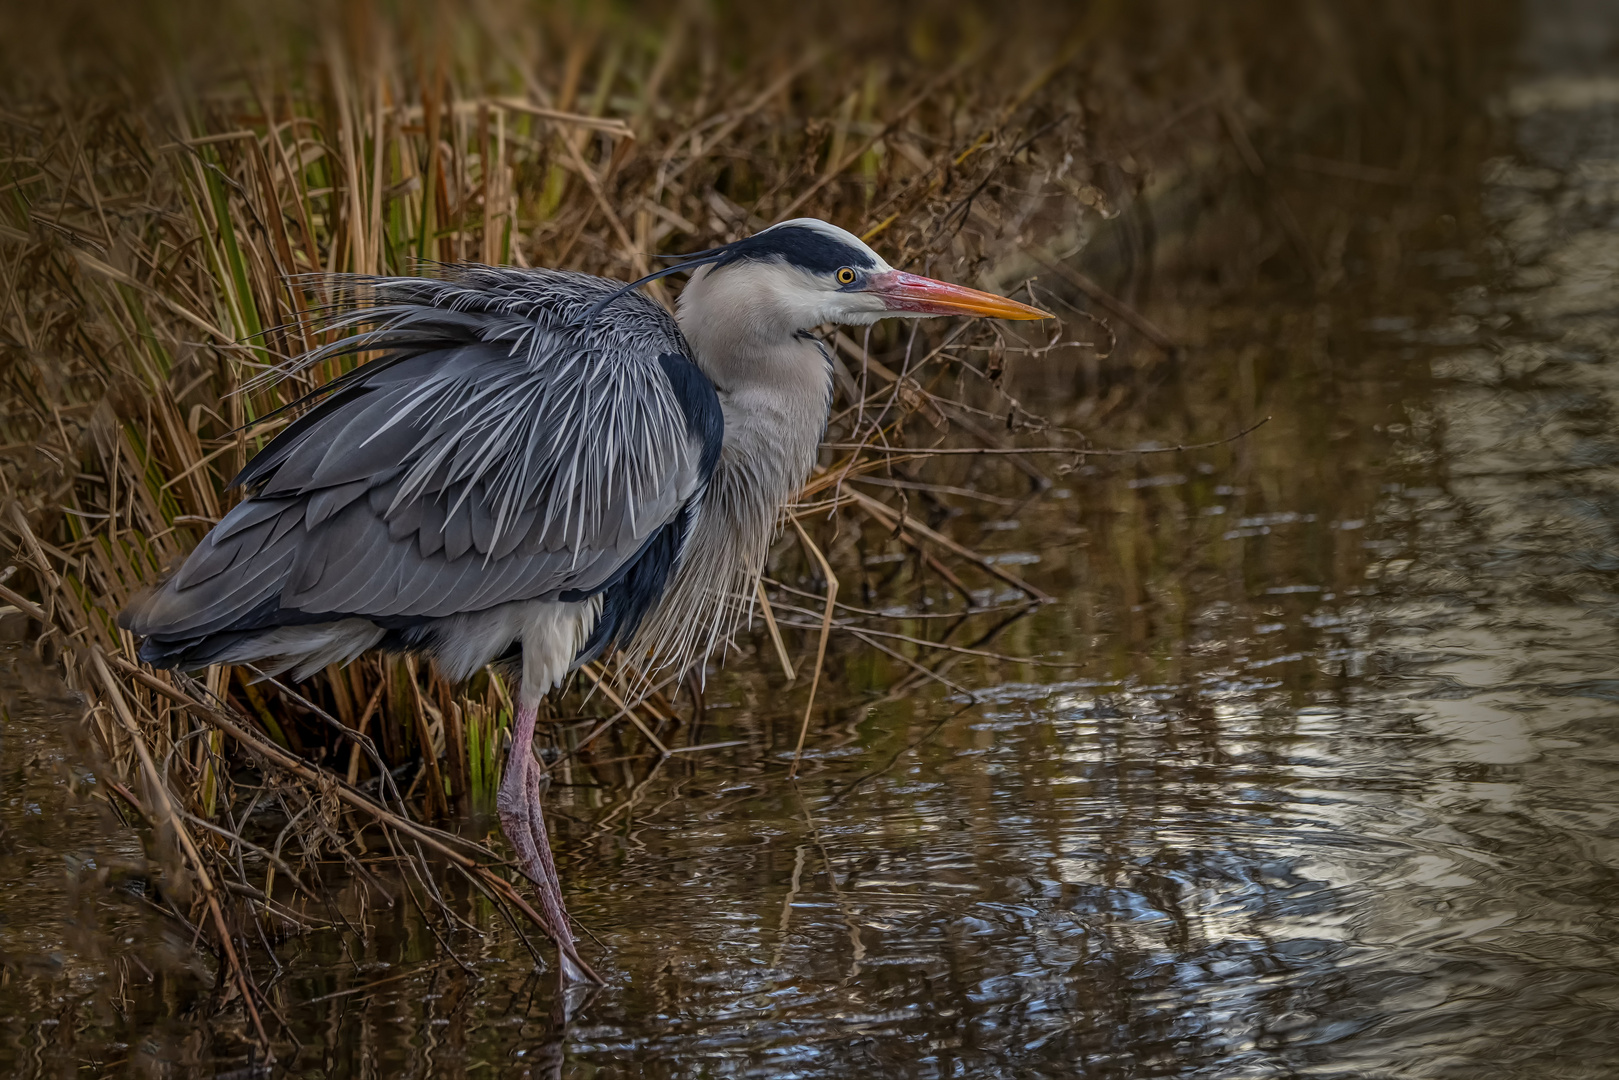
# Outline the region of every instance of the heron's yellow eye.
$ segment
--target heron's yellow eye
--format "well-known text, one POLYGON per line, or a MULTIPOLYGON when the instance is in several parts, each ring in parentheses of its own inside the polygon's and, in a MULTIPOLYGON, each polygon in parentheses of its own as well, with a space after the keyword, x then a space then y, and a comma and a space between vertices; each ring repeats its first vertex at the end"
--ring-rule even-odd
POLYGON ((853 283, 856 279, 857 275, 855 270, 849 267, 842 267, 836 273, 836 280, 843 285, 848 285, 853 283))

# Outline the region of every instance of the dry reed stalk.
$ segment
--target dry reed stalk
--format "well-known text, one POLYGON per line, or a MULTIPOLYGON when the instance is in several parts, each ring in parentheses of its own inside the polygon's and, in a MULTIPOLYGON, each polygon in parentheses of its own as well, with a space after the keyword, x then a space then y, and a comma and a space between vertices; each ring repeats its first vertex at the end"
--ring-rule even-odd
POLYGON ((786 680, 790 684, 796 680, 796 672, 783 639, 768 596, 764 587, 764 582, 762 578, 756 584, 756 596, 759 603, 761 614, 776 655, 780 663, 786 680))
POLYGON ((806 551, 812 556, 822 572, 826 588, 825 610, 822 619, 809 692, 792 761, 787 774, 789 780, 796 778, 814 707, 816 694, 822 677, 828 643, 834 619, 838 589, 838 579, 821 549, 813 542, 796 515, 789 518, 806 551))

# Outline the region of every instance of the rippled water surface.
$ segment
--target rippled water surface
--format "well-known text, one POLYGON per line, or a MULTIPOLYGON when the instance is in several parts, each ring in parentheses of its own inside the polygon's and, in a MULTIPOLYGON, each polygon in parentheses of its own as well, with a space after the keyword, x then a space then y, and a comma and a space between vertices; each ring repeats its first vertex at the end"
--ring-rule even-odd
MULTIPOLYGON (((949 677, 976 697, 926 682, 892 693, 899 676, 851 647, 835 658, 832 710, 796 783, 784 779, 801 705, 765 673, 717 680, 697 741, 743 744, 666 763, 625 762, 627 785, 562 788, 554 798, 563 875, 607 989, 565 1001, 504 924, 469 897, 450 897, 482 935, 462 931, 450 956, 410 906, 369 904, 366 940, 325 933, 286 944, 276 997, 299 1041, 280 1067, 313 1076, 1611 1077, 1619 1074, 1619 364, 1619 10, 1570 1, 1523 6, 1507 66, 1489 94, 1448 106, 1494 133, 1403 178, 1376 171, 1315 177, 1287 190, 1305 223, 1343 219, 1336 261, 1207 305, 1174 269, 1230 188, 1257 199, 1251 176, 1193 173, 1160 194, 1155 243, 1169 255, 1135 298, 1189 346, 1132 374, 1132 438, 1155 438, 1154 416, 1196 416, 1198 431, 1228 432, 1274 417, 1241 444, 1087 466, 1001 523, 968 505, 982 542, 1061 599, 1006 628, 987 646, 1053 666, 960 662, 949 677)), ((103 965, 75 924, 141 938, 141 963, 167 972, 167 998, 140 1002, 144 1035, 117 1051, 83 1051, 108 1072, 145 1067, 170 1076, 248 1066, 197 1033, 209 979, 137 904, 96 914, 93 882, 116 878, 117 842, 88 811, 51 832, 38 805, 72 808, 70 752, 38 690, 0 735, 4 769, 0 948, 31 959, 10 978, 59 978, 57 1015, 8 1021, 22 1059, 67 1076, 77 1031, 113 1023, 91 991, 136 969, 103 965)), ((1074 408, 1032 375, 1028 393, 1074 408)))

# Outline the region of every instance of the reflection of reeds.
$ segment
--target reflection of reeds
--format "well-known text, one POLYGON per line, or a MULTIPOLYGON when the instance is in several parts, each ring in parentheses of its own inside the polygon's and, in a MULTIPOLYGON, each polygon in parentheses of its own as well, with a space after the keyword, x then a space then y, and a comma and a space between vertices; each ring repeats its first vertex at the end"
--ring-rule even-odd
MULTIPOLYGON (((495 672, 455 690, 400 658, 370 658, 290 691, 241 671, 211 670, 195 682, 133 667, 133 642, 111 619, 127 598, 175 562, 231 504, 225 482, 290 418, 275 412, 308 384, 247 384, 273 364, 323 341, 305 316, 325 298, 299 274, 407 272, 417 260, 569 265, 622 277, 644 272, 653 253, 711 246, 791 213, 818 213, 873 239, 896 264, 1011 291, 1098 232, 1099 214, 1147 195, 1110 164, 1135 120, 1088 119, 1081 91, 1139 104, 1118 87, 1087 84, 1072 63, 1106 22, 1097 17, 1025 48, 1033 59, 1008 65, 1010 44, 979 39, 974 18, 919 18, 909 60, 872 47, 715 54, 715 28, 678 13, 658 32, 553 19, 542 41, 515 12, 454 21, 428 35, 362 19, 231 77, 135 100, 96 86, 27 86, 0 120, 6 148, 0 171, 0 271, 5 277, 4 529, 21 571, 0 596, 37 619, 42 641, 94 703, 90 719, 130 801, 153 823, 168 798, 199 878, 241 879, 243 842, 186 826, 187 814, 240 834, 243 802, 269 800, 290 824, 300 873, 331 854, 353 865, 365 837, 340 824, 349 814, 403 852, 427 847, 472 876, 501 906, 522 906, 459 842, 416 821, 489 806, 511 702, 495 672), (256 795, 237 788, 233 767, 251 762, 274 780, 256 795)), ((963 656, 984 663, 991 649, 1049 651, 1037 641, 991 642, 1041 591, 945 528, 958 494, 983 487, 1045 491, 1064 458, 929 458, 919 445, 1004 451, 1013 445, 1075 445, 1082 437, 1039 416, 1041 401, 1070 399, 1076 380, 1091 391, 1065 424, 1121 423, 1126 446, 1138 438, 1182 442, 1231 432, 1255 420, 1253 394, 1235 413, 1189 406, 1169 423, 1122 408, 1164 359, 1149 349, 1112 353, 1113 332, 1090 317, 1072 317, 1042 340, 1013 338, 994 326, 882 328, 868 342, 837 335, 833 443, 772 571, 781 656, 811 694, 828 632, 889 650, 897 694, 939 682, 963 656), (902 602, 918 615, 897 623, 864 610, 902 602), (890 571, 867 564, 897 554, 890 571)), ((628 736, 580 742, 623 711, 652 743, 670 737, 677 712, 662 693, 620 710, 605 693, 568 698, 551 733, 565 770, 626 754, 628 736)), ((1117 587, 1137 593, 1153 588, 1155 528, 1148 492, 1113 520, 1120 553, 1117 587)), ((1225 147, 1219 117, 1209 110, 1175 113, 1180 139, 1225 147)), ((1071 268, 1033 293, 1083 315, 1071 268)), ((1150 326, 1129 301, 1089 282, 1087 297, 1150 326)), ((272 862, 263 887, 240 894, 276 918, 272 862)))

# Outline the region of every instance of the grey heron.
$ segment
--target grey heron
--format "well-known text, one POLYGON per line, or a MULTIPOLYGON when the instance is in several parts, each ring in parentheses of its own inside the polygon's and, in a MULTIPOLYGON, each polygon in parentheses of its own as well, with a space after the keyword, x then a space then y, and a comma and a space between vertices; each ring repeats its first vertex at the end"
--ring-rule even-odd
POLYGON ((542 697, 585 662, 619 649, 643 670, 689 670, 727 640, 750 601, 782 512, 812 471, 831 402, 830 354, 810 330, 827 323, 868 324, 882 318, 962 315, 1035 320, 1047 314, 1011 299, 898 271, 855 236, 822 220, 789 220, 627 284, 574 272, 458 265, 434 277, 347 279, 332 326, 354 332, 299 359, 295 369, 362 351, 377 356, 326 384, 232 482, 245 493, 168 580, 121 612, 120 624, 143 637, 140 659, 160 668, 246 663, 301 678, 375 648, 429 655, 447 679, 461 682, 495 660, 521 662, 510 756, 497 795, 497 816, 524 873, 533 881, 566 978, 595 979, 575 949, 547 836, 532 742, 542 697), (635 287, 676 271, 693 271, 672 315, 635 287))

